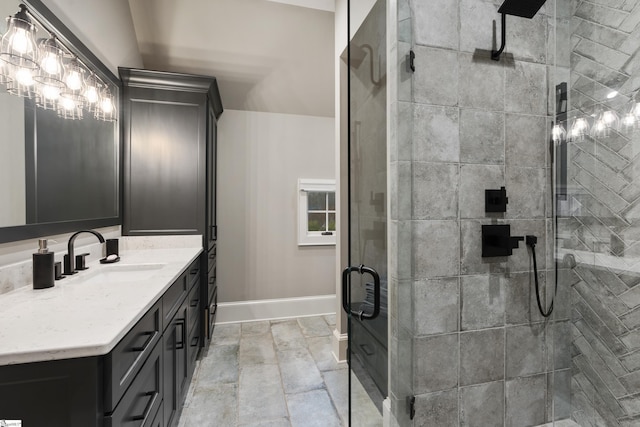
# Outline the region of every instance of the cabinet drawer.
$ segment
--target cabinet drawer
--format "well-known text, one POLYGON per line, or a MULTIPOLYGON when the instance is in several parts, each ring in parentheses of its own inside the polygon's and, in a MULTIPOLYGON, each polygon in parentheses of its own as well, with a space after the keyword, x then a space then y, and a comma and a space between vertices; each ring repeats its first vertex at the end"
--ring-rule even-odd
POLYGON ((216 283, 217 282, 216 275, 216 269, 215 265, 213 269, 209 274, 207 279, 208 291, 208 301, 211 301, 213 298, 214 292, 217 286, 216 283))
POLYGON ((160 407, 159 407, 154 419, 150 425, 150 427, 164 427, 163 406, 163 402, 161 402, 160 407))
POLYGON ((188 289, 188 271, 183 273, 165 293, 162 298, 162 304, 163 320, 164 330, 171 322, 171 320, 178 310, 187 295, 188 289))
POLYGON ((351 344, 353 349, 353 353, 361 362, 365 367, 378 387, 386 394, 387 382, 388 354, 387 348, 366 329, 360 321, 354 319, 351 324, 353 333, 351 344))
POLYGON ((160 309, 160 300, 138 322, 105 358, 105 413, 109 413, 114 409, 142 366, 161 336, 162 328, 160 309))
POLYGON ((200 301, 201 296, 200 293, 200 286, 194 286, 189 293, 188 300, 187 299, 188 307, 188 312, 187 319, 188 317, 189 331, 198 323, 201 304, 200 301))
POLYGON ((200 323, 196 322, 192 327, 188 335, 188 351, 187 349, 190 367, 190 370, 195 367, 195 363, 200 345, 201 338, 200 335, 200 323))
POLYGON ((206 338, 211 339, 213 331, 215 324, 215 320, 217 312, 217 287, 213 286, 213 295, 209 302, 209 304, 207 307, 207 317, 205 326, 207 327, 206 334, 206 338))
POLYGON ((200 277, 200 269, 199 260, 195 260, 190 266, 187 270, 188 282, 189 289, 192 287, 199 281, 200 277))
POLYGON ((215 246, 210 250, 209 251, 207 256, 208 262, 208 272, 211 272, 212 268, 215 266, 216 260, 216 246, 215 246))
POLYGON ((161 356, 162 345, 156 345, 151 353, 150 357, 144 365, 112 414, 105 418, 105 427, 151 427, 162 404, 162 382, 161 375, 162 371, 161 356))

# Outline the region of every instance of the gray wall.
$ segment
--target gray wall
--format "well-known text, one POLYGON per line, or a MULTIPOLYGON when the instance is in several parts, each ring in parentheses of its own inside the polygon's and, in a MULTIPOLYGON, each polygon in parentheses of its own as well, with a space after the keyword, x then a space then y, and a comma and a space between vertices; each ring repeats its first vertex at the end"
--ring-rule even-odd
POLYGON ((549 190, 549 114, 555 80, 554 1, 550 1, 532 20, 508 16, 507 48, 500 63, 487 57, 492 46, 494 21, 500 38, 499 2, 479 0, 399 0, 396 9, 392 1, 392 39, 391 52, 397 52, 397 69, 391 71, 390 174, 391 195, 390 264, 392 313, 391 372, 392 409, 401 425, 430 426, 482 425, 529 426, 546 422, 569 416, 567 405, 553 405, 554 391, 568 400, 570 377, 570 360, 554 356, 567 354, 568 341, 557 340, 565 349, 554 349, 554 338, 569 334, 568 310, 557 310, 552 321, 544 322, 536 306, 530 255, 523 243, 509 258, 481 258, 481 224, 510 224, 512 235, 532 234, 538 236, 537 254, 540 282, 551 286, 554 279, 551 260, 553 240, 551 200, 549 190), (487 214, 484 210, 484 190, 505 186, 509 200, 506 214, 487 214), (408 421, 405 396, 416 394, 416 420, 408 421), (404 60, 412 47, 416 53, 416 73, 409 74, 404 60))
POLYGON ((261 0, 182 0, 178 2, 171 0, 129 0, 140 49, 146 68, 211 75, 217 77, 223 103, 229 109, 330 117, 334 116, 333 40, 334 34, 334 17, 332 12, 261 0))
POLYGON ((226 110, 219 120, 218 135, 218 256, 217 269, 219 302, 228 302, 335 294, 335 246, 301 247, 297 246, 297 178, 333 179, 334 175, 333 146, 334 119, 330 118, 230 110, 226 110))
MULTIPOLYGON (((574 254, 580 263, 575 270, 565 272, 560 289, 571 289, 572 323, 572 417, 582 425, 633 426, 640 424, 640 361, 640 321, 640 302, 635 297, 640 289, 640 274, 637 267, 640 224, 640 186, 638 182, 638 144, 640 133, 622 130, 604 138, 586 138, 581 141, 572 141, 569 146, 569 199, 563 203, 558 231, 560 248, 574 254)), ((621 117, 628 111, 628 101, 640 85, 640 27, 640 2, 635 0, 613 4, 607 1, 576 1, 570 19, 572 32, 562 47, 570 53, 571 77, 570 107, 572 117, 592 115, 598 106, 615 109, 621 117), (621 94, 611 99, 606 96, 614 90, 621 94)))
POLYGON ((79 1, 71 0, 43 0, 43 2, 83 43, 117 75, 117 67, 142 67, 142 59, 139 52, 128 0, 112 0, 108 1, 94 0, 79 1))

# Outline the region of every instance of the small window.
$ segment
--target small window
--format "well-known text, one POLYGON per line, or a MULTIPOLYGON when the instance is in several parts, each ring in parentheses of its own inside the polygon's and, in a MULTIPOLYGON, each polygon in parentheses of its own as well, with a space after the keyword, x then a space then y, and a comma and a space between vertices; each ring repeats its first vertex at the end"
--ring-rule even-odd
POLYGON ((335 191, 335 180, 322 180, 298 179, 298 185, 299 195, 298 199, 299 213, 298 224, 299 222, 298 241, 298 245, 335 245, 336 241, 336 214, 335 191))

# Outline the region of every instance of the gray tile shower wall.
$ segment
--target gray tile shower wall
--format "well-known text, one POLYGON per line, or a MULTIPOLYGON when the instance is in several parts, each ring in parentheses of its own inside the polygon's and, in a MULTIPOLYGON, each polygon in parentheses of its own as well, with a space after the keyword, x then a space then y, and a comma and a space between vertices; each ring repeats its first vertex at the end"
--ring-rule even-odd
MULTIPOLYGON (((572 141, 569 147, 568 183, 569 197, 561 206, 558 230, 558 246, 571 251, 578 251, 582 261, 574 271, 566 271, 559 281, 561 290, 570 289, 572 334, 570 407, 572 418, 582 425, 633 426, 640 424, 640 358, 640 324, 637 320, 640 312, 640 275, 634 267, 638 260, 640 189, 637 179, 640 168, 640 159, 637 155, 638 133, 620 131, 604 137, 572 141)), ((572 2, 575 9, 569 12, 572 30, 563 50, 570 53, 570 117, 590 116, 598 106, 616 109, 621 116, 627 112, 627 103, 640 84, 640 1, 634 0, 616 3, 602 0, 572 2), (610 99, 606 96, 616 90, 620 95, 610 99)))
POLYGON ((573 308, 572 325, 572 367, 573 373, 572 386, 573 418, 584 426, 599 423, 608 426, 630 426, 640 424, 640 366, 638 357, 640 348, 638 313, 640 309, 637 295, 640 290, 640 274, 601 267, 581 265, 576 268, 568 282, 572 284, 571 304, 573 308))
MULTIPOLYGON (((499 0, 399 0, 391 2, 390 19, 397 19, 397 28, 390 24, 390 50, 398 67, 389 71, 391 189, 389 264, 391 303, 395 305, 391 326, 391 371, 401 373, 391 383, 392 412, 400 426, 530 426, 570 417, 571 364, 561 355, 569 354, 570 309, 560 308, 547 322, 538 312, 531 269, 531 253, 522 242, 509 258, 481 258, 481 224, 511 224, 513 235, 532 234, 538 236, 537 254, 540 284, 552 291, 555 281, 553 266, 553 227, 550 190, 549 130, 554 106, 553 92, 557 74, 555 45, 556 26, 555 1, 550 0, 532 20, 507 16, 507 47, 500 62, 490 60, 494 37, 500 38, 499 0), (484 190, 506 186, 509 202, 506 214, 485 214, 484 190), (405 396, 416 394, 416 417, 410 421, 405 396), (409 71, 406 63, 410 48, 415 52, 415 74, 409 71)), ((569 292, 559 294, 568 305, 569 292)))

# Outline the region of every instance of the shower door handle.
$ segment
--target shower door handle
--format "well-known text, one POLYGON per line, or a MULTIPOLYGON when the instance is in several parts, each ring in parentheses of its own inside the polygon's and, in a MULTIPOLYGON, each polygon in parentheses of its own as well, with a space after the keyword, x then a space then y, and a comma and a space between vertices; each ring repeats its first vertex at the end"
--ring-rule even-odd
POLYGON ((376 318, 380 312, 380 279, 378 273, 372 268, 361 265, 359 266, 351 266, 344 269, 342 275, 342 306, 346 313, 356 316, 361 320, 365 319, 370 320, 376 318), (374 283, 374 309, 372 313, 366 313, 362 310, 358 311, 352 310, 349 305, 350 285, 349 277, 352 272, 357 272, 361 275, 368 274, 372 276, 374 283))

